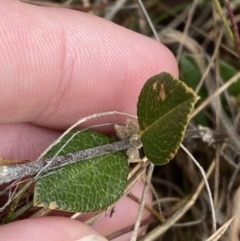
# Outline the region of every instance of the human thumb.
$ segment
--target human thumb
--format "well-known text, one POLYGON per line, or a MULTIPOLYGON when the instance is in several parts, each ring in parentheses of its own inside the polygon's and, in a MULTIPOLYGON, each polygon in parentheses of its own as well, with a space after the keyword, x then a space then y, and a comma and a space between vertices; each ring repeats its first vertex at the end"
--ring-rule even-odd
POLYGON ((105 241, 106 239, 100 236, 98 232, 92 228, 76 220, 72 220, 68 218, 60 217, 41 217, 43 218, 28 219, 14 222, 0 227, 0 240, 23 241, 76 241, 105 241))

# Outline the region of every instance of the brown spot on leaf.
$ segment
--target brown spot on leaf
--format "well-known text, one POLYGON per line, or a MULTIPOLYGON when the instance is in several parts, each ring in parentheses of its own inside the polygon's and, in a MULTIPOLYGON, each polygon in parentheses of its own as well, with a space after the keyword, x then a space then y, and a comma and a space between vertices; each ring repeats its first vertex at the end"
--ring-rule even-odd
POLYGON ((156 90, 157 88, 157 83, 156 81, 153 85, 153 90, 156 90))
POLYGON ((162 101, 164 101, 166 97, 165 88, 164 89, 164 84, 161 84, 160 92, 159 96, 162 101))
POLYGON ((170 153, 170 158, 173 159, 175 155, 174 153, 170 153))
POLYGON ((56 209, 57 205, 56 202, 50 202, 49 207, 47 208, 52 209, 56 209))
POLYGON ((193 89, 187 86, 186 87, 186 93, 194 93, 193 89))

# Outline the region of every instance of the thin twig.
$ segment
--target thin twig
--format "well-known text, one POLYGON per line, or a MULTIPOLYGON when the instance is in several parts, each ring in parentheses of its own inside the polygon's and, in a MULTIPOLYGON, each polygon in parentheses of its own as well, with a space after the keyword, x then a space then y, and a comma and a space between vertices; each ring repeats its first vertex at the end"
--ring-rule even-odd
POLYGON ((230 21, 232 25, 234 38, 235 42, 239 57, 240 59, 240 39, 238 30, 238 26, 237 26, 233 12, 230 5, 229 0, 224 0, 225 2, 225 6, 228 12, 230 21))
POLYGON ((4 166, 2 167, 3 171, 0 174, 0 185, 11 181, 16 179, 21 178, 38 173, 40 170, 44 169, 44 172, 60 167, 71 164, 94 157, 101 155, 112 153, 129 148, 131 145, 129 140, 125 140, 123 141, 115 142, 113 143, 95 147, 71 153, 61 156, 57 156, 54 158, 47 159, 43 159, 24 164, 4 166))
POLYGON ((211 210, 212 216, 212 220, 213 232, 217 231, 216 230, 216 216, 214 206, 211 190, 204 170, 193 156, 185 147, 181 144, 182 151, 183 149, 196 165, 200 171, 201 174, 205 183, 209 198, 211 210))
MULTIPOLYGON (((143 211, 145 202, 147 195, 149 187, 148 183, 146 180, 145 184, 141 199, 141 203, 139 209, 137 219, 134 228, 131 238, 131 241, 135 241, 137 240, 138 232, 140 227, 142 216, 143 211)), ((149 166, 147 178, 149 180, 151 180, 152 175, 154 168, 154 164, 151 163, 149 166)))
MULTIPOLYGON (((147 204, 144 204, 144 208, 149 211, 152 215, 154 217, 162 223, 166 222, 165 221, 165 219, 163 215, 158 212, 152 207, 147 204)), ((130 192, 127 196, 137 203, 140 204, 141 204, 141 199, 140 199, 131 193, 130 192)))
POLYGON ((150 17, 149 16, 143 3, 142 0, 138 0, 138 2, 144 14, 151 29, 155 37, 158 42, 161 42, 158 35, 156 30, 154 26, 150 17))

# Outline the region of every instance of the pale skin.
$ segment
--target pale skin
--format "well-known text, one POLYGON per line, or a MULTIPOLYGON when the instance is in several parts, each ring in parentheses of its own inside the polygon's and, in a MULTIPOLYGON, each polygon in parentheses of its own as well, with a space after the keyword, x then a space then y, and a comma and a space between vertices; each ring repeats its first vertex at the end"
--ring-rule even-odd
MULTIPOLYGON (((136 114, 136 104, 139 93, 145 81, 150 77, 163 71, 169 72, 175 76, 179 75, 177 65, 174 57, 166 47, 149 38, 143 36, 104 20, 84 13, 63 9, 44 8, 13 1, 0 0, 0 28, 1 32, 0 45, 0 90, 0 134, 1 138, 0 149, 0 155, 6 158, 16 158, 33 160, 37 158, 45 148, 67 128, 80 118, 98 112, 113 110, 136 114)), ((105 216, 94 228, 84 225, 81 221, 60 217, 48 217, 19 221, 0 227, 0 240, 49 241, 57 241, 76 240, 88 234, 98 234, 103 236, 134 223, 136 216, 138 205, 126 197, 118 202, 113 217, 105 216)), ((134 187, 133 193, 139 198, 144 184, 140 183, 134 187)), ((118 117, 109 117, 107 121, 112 122, 118 122, 122 120, 118 117)), ((129 240, 130 233, 117 239, 118 240, 129 240)), ((146 202, 150 203, 151 195, 146 202)), ((144 217, 149 216, 146 211, 144 217)))

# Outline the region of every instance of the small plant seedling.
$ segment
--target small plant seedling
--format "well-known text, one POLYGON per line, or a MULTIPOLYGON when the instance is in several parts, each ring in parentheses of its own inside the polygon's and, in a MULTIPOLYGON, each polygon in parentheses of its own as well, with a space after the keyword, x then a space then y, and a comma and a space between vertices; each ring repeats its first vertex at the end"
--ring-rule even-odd
MULTIPOLYGON (((183 139, 194 105, 199 97, 188 86, 168 73, 164 72, 149 79, 142 88, 137 105, 137 113, 139 126, 128 120, 125 125, 116 125, 115 127, 117 136, 121 139, 122 147, 114 147, 113 150, 96 155, 89 156, 85 159, 80 158, 74 163, 58 167, 47 171, 45 170, 37 181, 34 193, 34 205, 37 206, 77 212, 90 212, 104 209, 120 198, 126 186, 129 169, 128 166, 128 159, 134 161, 139 160, 139 154, 138 149, 143 147, 144 153, 149 160, 156 165, 161 165, 165 164, 174 157, 183 139), (123 149, 127 149, 128 158, 122 150, 123 149)), ((103 146, 114 145, 111 139, 103 134, 88 130, 82 131, 78 131, 74 130, 65 135, 60 141, 50 149, 44 157, 48 162, 53 160, 59 156, 64 157, 89 149, 89 150, 103 146)), ((0 174, 0 180, 4 178, 1 172, 0 174)))

